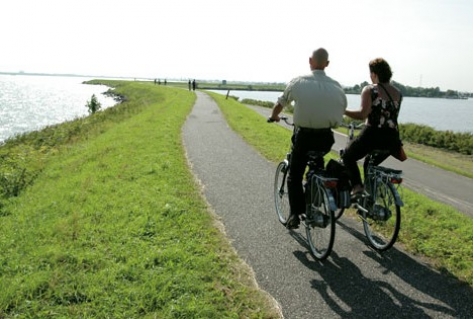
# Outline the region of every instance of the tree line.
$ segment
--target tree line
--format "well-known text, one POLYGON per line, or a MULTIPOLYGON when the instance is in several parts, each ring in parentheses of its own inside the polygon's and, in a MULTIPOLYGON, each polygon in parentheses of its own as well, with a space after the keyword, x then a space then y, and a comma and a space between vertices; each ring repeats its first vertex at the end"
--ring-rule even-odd
MULTIPOLYGON (((439 87, 431 88, 414 87, 406 86, 402 84, 392 80, 392 84, 398 88, 399 88, 403 96, 410 97, 420 97, 443 98, 462 99, 469 98, 473 98, 473 93, 460 92, 453 90, 441 91, 439 87)), ((365 82, 353 86, 344 88, 346 94, 360 94, 362 89, 369 84, 366 80, 365 82)))

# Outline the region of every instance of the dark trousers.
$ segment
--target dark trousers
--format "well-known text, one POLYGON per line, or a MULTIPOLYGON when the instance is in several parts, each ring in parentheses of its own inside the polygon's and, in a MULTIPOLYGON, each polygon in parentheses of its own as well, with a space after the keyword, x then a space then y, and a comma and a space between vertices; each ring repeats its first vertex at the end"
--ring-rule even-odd
MULTIPOLYGON (((344 164, 349 171, 350 175, 350 179, 353 186, 358 185, 362 185, 362 181, 357 162, 359 160, 374 150, 386 150, 390 152, 389 154, 383 155, 375 159, 375 166, 381 163, 390 155, 397 154, 399 151, 402 144, 399 137, 399 132, 393 129, 382 129, 370 127, 368 126, 363 129, 359 135, 346 148, 342 157, 344 164)), ((364 175, 366 173, 368 162, 366 157, 364 164, 364 175)))
POLYGON ((297 129, 292 137, 292 144, 293 142, 290 164, 290 169, 288 179, 288 188, 290 208, 292 214, 300 215, 305 212, 305 200, 303 186, 303 177, 308 159, 308 152, 313 151, 321 151, 326 153, 330 151, 332 146, 335 142, 333 132, 329 129, 320 129, 316 130, 306 129, 297 129))

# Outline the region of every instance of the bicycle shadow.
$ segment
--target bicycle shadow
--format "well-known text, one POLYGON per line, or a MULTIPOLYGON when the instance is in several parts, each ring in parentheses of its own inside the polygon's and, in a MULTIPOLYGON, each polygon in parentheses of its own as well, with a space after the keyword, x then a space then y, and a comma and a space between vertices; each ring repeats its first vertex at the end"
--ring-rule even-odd
MULTIPOLYGON (((394 247, 387 252, 381 254, 367 247, 362 253, 374 261, 383 268, 382 275, 392 274, 399 278, 395 281, 375 280, 364 275, 359 269, 365 265, 357 265, 346 257, 339 256, 334 250, 325 262, 315 261, 309 252, 309 247, 305 238, 299 234, 292 235, 307 251, 295 251, 294 255, 302 264, 318 273, 322 279, 314 279, 310 281, 311 287, 317 291, 331 309, 342 318, 432 318, 435 312, 435 317, 452 318, 472 318, 473 310, 473 292, 470 286, 452 277, 438 272, 394 247), (408 284, 410 294, 402 293, 408 288, 400 289, 408 284), (401 281, 399 288, 397 281, 401 281)), ((367 240, 364 234, 339 221, 340 226, 362 242, 367 240)))

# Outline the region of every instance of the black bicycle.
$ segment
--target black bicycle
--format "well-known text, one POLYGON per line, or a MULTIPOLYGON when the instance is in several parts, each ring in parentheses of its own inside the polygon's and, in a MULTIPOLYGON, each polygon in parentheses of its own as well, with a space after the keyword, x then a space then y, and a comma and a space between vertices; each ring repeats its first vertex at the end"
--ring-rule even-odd
MULTIPOLYGON (((306 212, 301 216, 309 246, 314 257, 319 260, 323 260, 327 258, 331 252, 334 243, 335 233, 335 221, 334 212, 337 208, 333 195, 332 189, 336 188, 338 179, 328 176, 324 168, 324 160, 325 152, 309 152, 304 184, 306 207, 306 212)), ((290 212, 290 208, 288 196, 288 192, 287 177, 290 170, 291 148, 285 158, 277 166, 274 183, 274 198, 276 211, 280 222, 286 227, 290 212)), ((293 126, 293 124, 289 122, 287 117, 280 117, 287 124, 293 126)))
MULTIPOLYGON (((364 174, 364 193, 353 203, 363 223, 365 235, 368 239, 370 245, 378 251, 384 251, 389 249, 393 246, 397 239, 400 228, 401 220, 401 209, 403 202, 398 192, 398 188, 402 182, 402 171, 375 165, 374 160, 381 155, 388 155, 389 151, 383 150, 374 150, 369 154, 367 159, 368 163, 366 171, 364 174)), ((335 213, 336 220, 341 217, 346 208, 349 208, 352 204, 346 200, 350 197, 350 189, 346 189, 337 191, 336 198, 338 204, 338 208, 335 213)), ((354 130, 358 128, 352 123, 347 127, 349 128, 348 137, 349 141, 353 139, 354 135, 354 130)), ((341 157, 344 152, 340 151, 341 157)))

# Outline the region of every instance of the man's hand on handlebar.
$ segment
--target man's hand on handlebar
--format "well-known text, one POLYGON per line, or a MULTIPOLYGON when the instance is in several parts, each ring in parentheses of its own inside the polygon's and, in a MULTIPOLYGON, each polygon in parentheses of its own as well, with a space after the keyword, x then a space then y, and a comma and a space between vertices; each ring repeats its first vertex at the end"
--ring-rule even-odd
POLYGON ((280 117, 278 116, 274 117, 270 116, 269 118, 268 116, 267 122, 270 123, 274 122, 278 122, 280 121, 280 117))
POLYGON ((281 122, 279 121, 282 120, 288 125, 293 126, 293 123, 290 122, 288 117, 286 116, 277 116, 277 119, 276 119, 271 116, 267 119, 268 124, 269 123, 277 122, 281 122))

